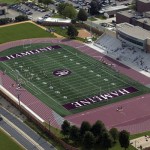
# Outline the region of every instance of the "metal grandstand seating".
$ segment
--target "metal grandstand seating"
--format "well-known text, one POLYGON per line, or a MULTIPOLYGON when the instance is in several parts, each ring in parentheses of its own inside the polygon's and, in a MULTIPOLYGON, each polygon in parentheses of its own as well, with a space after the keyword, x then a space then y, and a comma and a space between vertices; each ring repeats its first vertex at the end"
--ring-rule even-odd
POLYGON ((97 46, 106 50, 114 51, 115 50, 118 48, 121 48, 122 46, 121 42, 119 42, 121 41, 109 35, 105 34, 101 36, 95 43, 96 46, 97 44, 97 46))

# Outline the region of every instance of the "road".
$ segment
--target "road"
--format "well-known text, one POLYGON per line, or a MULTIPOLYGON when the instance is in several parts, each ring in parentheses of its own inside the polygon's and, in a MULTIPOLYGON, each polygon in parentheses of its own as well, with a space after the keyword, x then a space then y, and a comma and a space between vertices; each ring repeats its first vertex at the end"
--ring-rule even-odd
POLYGON ((28 150, 34 149, 55 150, 57 149, 36 133, 30 128, 21 121, 19 120, 11 114, 6 111, 6 110, 1 107, 0 108, 0 114, 6 118, 1 121, 0 122, 0 127, 7 131, 12 137, 13 137, 22 145, 28 150))
POLYGON ((0 124, 1 128, 11 135, 11 137, 16 139, 25 149, 37 149, 34 145, 25 138, 19 133, 15 130, 3 120, 1 122, 0 120, 0 124))

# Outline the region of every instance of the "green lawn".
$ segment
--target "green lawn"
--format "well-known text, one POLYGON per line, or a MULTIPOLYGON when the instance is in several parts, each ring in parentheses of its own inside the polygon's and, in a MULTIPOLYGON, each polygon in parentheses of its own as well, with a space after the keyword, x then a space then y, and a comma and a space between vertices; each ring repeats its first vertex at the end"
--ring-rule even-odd
MULTIPOLYGON (((52 28, 56 31, 54 32, 57 33, 57 34, 62 36, 68 38, 67 32, 67 28, 63 28, 60 26, 55 26, 51 27, 46 27, 50 29, 51 28, 52 28)), ((76 37, 75 40, 79 40, 80 41, 85 42, 85 39, 78 37, 76 37)), ((81 29, 77 27, 77 30, 81 29)))
POLYGON ((106 20, 107 18, 105 16, 101 15, 96 15, 95 17, 102 20, 106 20))
POLYGON ((65 20, 65 17, 59 14, 54 14, 53 13, 52 18, 64 18, 65 20))
POLYGON ((9 136, 0 129, 0 150, 23 150, 23 147, 22 147, 18 144, 9 136))
POLYGON ((4 3, 11 4, 17 3, 21 0, 0 0, 0 3, 4 3))
POLYGON ((13 41, 24 39, 34 38, 47 37, 55 37, 54 35, 48 32, 47 32, 41 28, 31 23, 21 23, 23 24, 14 25, 5 27, 1 27, 0 30, 0 36, 3 38, 0 38, 0 44, 3 43, 13 41))
POLYGON ((140 137, 147 135, 149 135, 150 137, 150 131, 146 131, 146 132, 135 134, 130 136, 130 139, 134 139, 140 137))
MULTIPOLYGON (((115 102, 135 96, 140 95, 149 91, 149 89, 118 73, 109 67, 94 59, 84 54, 69 46, 61 45, 61 48, 56 50, 51 51, 47 51, 39 54, 33 55, 29 55, 21 58, 13 59, 7 61, 1 62, 1 70, 6 70, 6 73, 16 80, 17 80, 17 76, 15 70, 19 70, 19 77, 24 87, 46 104, 48 106, 61 115, 64 116, 75 113, 81 112, 85 110, 115 102), (130 86, 136 87, 139 91, 134 93, 119 97, 112 100, 96 103, 71 110, 67 110, 63 105, 67 103, 74 102, 100 94, 102 94, 130 86), (71 74, 65 77, 57 77, 53 75, 53 72, 58 69, 69 69, 71 72, 71 74)), ((5 56, 7 55, 25 51, 22 45, 19 47, 12 48, 5 51, 1 52, 1 56, 5 56)), ((33 50, 37 48, 43 48, 51 44, 35 44, 30 47, 26 50, 33 50)))
POLYGON ((96 21, 97 19, 94 17, 89 17, 88 20, 92 21, 96 21))

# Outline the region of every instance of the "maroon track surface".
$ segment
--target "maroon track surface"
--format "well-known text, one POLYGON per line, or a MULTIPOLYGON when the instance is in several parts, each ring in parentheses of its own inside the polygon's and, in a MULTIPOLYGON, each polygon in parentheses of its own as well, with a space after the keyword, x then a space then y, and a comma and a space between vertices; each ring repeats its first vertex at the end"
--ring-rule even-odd
POLYGON ((99 120, 103 121, 108 128, 115 127, 116 127, 121 130, 121 129, 125 129, 131 132, 132 133, 142 132, 146 130, 150 130, 150 108, 149 110, 150 102, 150 94, 146 94, 146 95, 141 96, 124 101, 112 104, 102 107, 90 110, 77 114, 70 116, 64 118, 78 125, 80 125, 84 120, 88 121, 92 124, 98 120, 99 120), (118 106, 122 106, 123 107, 123 111, 117 111, 118 106))
MULTIPOLYGON (((150 94, 146 94, 141 96, 117 103, 112 104, 102 107, 90 110, 84 112, 69 116, 68 116, 64 118, 78 125, 80 125, 82 121, 86 120, 90 122, 91 124, 95 122, 97 120, 101 120, 105 123, 108 128, 115 127, 116 127, 121 130, 121 129, 125 129, 131 132, 132 133, 142 132, 148 130, 150 130, 150 108, 149 110, 150 102, 150 94), (116 110, 118 106, 123 106, 123 111, 120 112, 116 111, 116 110)), ((106 63, 116 64, 116 69, 120 71, 120 72, 145 85, 150 84, 150 78, 147 77, 124 65, 119 62, 108 57, 87 46, 83 45, 83 44, 76 41, 74 41, 63 39, 38 38, 40 39, 25 40, 27 44, 27 42, 30 41, 33 43, 60 43, 68 45, 78 49, 83 52, 99 60, 103 57, 103 61, 104 59, 106 63)), ((49 120, 49 116, 52 114, 52 110, 28 92, 26 91, 22 91, 22 92, 27 94, 22 94, 21 101, 25 104, 41 117, 45 120, 47 121, 49 120), (27 103, 27 97, 30 97, 29 101, 27 103)), ((0 45, 0 51, 2 51, 12 47, 17 47, 15 46, 23 45, 24 41, 24 40, 18 40, 20 41, 16 41, 3 44, 0 45)), ((12 92, 13 90, 11 91, 8 83, 8 79, 3 79, 9 76, 4 76, 1 74, 3 80, 3 84, 12 92), (7 81, 6 83, 4 82, 7 81)), ((15 82, 9 78, 11 82, 15 82)), ((57 124, 57 122, 53 124, 57 124)))

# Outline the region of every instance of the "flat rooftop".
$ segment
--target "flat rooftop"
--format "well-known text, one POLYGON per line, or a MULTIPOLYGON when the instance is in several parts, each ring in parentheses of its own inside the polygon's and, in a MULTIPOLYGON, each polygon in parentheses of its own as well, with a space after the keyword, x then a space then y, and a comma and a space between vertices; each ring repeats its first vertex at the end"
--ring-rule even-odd
POLYGON ((120 23, 122 24, 117 24, 117 30, 118 30, 128 35, 137 39, 146 40, 144 39, 150 38, 150 31, 144 29, 138 26, 134 26, 128 23, 120 23))
POLYGON ((132 10, 125 10, 123 11, 119 11, 118 13, 123 15, 129 18, 131 18, 135 16, 135 12, 132 10))
POLYGON ((148 12, 145 12, 145 14, 149 14, 150 16, 150 11, 146 11, 148 12))
POLYGON ((140 18, 142 19, 137 19, 139 23, 140 22, 150 26, 150 18, 140 18))
POLYGON ((128 6, 122 5, 118 5, 120 6, 110 6, 102 9, 104 9, 104 12, 115 11, 124 9, 128 9, 128 6))
POLYGON ((150 0, 137 0, 144 3, 150 3, 150 0))

